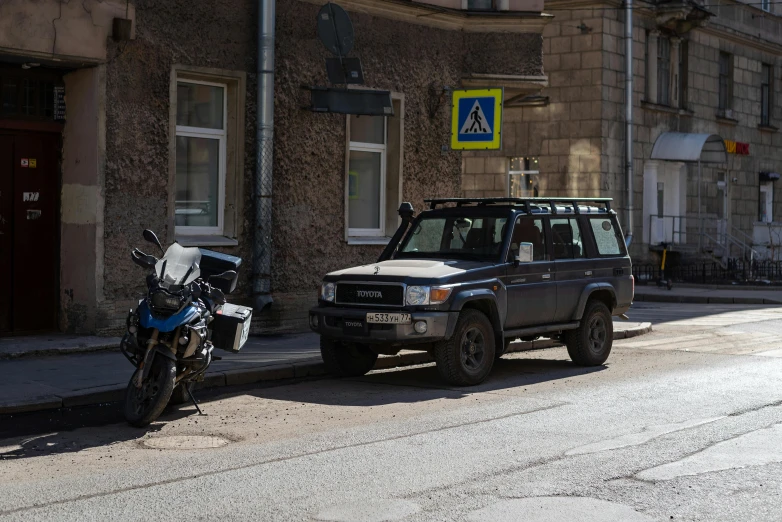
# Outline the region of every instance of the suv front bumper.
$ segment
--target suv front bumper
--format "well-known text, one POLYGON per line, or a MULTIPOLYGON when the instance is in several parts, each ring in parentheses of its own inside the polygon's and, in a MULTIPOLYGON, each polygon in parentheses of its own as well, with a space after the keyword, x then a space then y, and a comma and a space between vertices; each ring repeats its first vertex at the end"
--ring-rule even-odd
POLYGON ((310 309, 309 316, 310 328, 315 332, 325 337, 334 339, 366 343, 391 344, 395 345, 429 343, 447 339, 453 334, 458 317, 458 312, 410 312, 412 319, 411 324, 368 324, 366 318, 368 313, 390 313, 386 310, 321 307, 310 309), (422 333, 415 332, 414 325, 420 321, 426 322, 427 327, 426 332, 422 333), (363 328, 345 328, 344 321, 360 322, 363 328))

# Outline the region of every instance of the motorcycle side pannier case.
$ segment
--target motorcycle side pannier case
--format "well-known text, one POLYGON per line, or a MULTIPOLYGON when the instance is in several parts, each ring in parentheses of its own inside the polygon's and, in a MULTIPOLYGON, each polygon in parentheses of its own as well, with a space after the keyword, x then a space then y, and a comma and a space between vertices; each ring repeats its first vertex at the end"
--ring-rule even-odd
POLYGON ((201 276, 205 281, 208 276, 217 275, 225 272, 229 270, 233 270, 237 272, 237 276, 231 280, 215 279, 209 282, 213 287, 218 288, 226 294, 229 294, 235 290, 238 280, 238 275, 242 262, 241 258, 202 248, 201 250, 201 261, 200 266, 201 276))
POLYGON ((236 353, 239 352, 248 339, 252 315, 252 308, 226 303, 222 308, 215 316, 210 326, 212 329, 212 342, 214 346, 220 349, 236 353))

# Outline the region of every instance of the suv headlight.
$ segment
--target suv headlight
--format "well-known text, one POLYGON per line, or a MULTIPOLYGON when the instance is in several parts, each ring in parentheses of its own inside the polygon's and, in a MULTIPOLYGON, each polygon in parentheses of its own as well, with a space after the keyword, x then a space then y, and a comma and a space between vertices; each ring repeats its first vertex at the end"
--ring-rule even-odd
POLYGON ((430 287, 426 286, 408 286, 406 293, 406 300, 405 298, 406 305, 414 306, 419 305, 425 305, 429 304, 429 299, 430 287))
POLYGON ((336 285, 333 283, 322 283, 320 295, 321 300, 328 302, 335 302, 335 295, 336 285))
POLYGON ((407 288, 406 299, 406 305, 412 306, 429 305, 436 305, 444 303, 450 296, 452 292, 452 288, 447 287, 427 286, 411 286, 407 288))

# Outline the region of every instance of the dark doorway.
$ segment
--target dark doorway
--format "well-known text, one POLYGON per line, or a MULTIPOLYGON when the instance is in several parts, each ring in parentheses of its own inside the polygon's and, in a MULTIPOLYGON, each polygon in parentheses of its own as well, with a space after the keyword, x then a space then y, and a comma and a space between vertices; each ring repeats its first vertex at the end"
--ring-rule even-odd
POLYGON ((10 131, 0 130, 0 334, 19 334, 55 330, 57 324, 59 248, 59 199, 60 187, 59 164, 61 138, 59 134, 10 131))

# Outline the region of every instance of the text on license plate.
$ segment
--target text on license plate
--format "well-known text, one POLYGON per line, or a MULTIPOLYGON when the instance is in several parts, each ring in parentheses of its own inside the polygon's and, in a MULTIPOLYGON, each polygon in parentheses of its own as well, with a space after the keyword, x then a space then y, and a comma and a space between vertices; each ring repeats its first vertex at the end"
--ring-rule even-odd
POLYGON ((368 313, 366 319, 368 323, 381 324, 411 324, 411 315, 403 313, 368 313))

